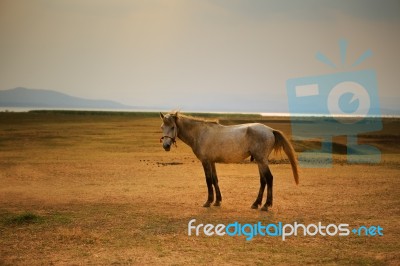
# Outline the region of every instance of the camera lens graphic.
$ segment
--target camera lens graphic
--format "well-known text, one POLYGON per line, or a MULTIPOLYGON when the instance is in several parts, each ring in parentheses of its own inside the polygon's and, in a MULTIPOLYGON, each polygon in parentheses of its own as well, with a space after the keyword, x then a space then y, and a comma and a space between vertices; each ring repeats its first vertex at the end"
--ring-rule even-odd
POLYGON ((358 83, 354 82, 346 81, 338 84, 331 90, 328 96, 327 106, 330 114, 334 115, 334 119, 342 123, 348 124, 352 124, 357 122, 365 118, 369 111, 370 107, 370 98, 369 94, 365 88, 358 83), (351 116, 354 118, 350 120, 346 119, 346 116, 351 116))

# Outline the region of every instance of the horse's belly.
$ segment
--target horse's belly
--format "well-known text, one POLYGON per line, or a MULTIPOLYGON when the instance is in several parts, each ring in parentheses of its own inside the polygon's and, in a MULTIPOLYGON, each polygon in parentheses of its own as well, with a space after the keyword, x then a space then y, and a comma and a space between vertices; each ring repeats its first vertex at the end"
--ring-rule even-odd
POLYGON ((225 146, 224 148, 216 149, 215 146, 209 148, 213 151, 207 154, 208 160, 213 161, 219 163, 237 163, 242 161, 251 155, 250 154, 250 153, 248 149, 247 149, 242 145, 233 145, 229 146, 225 146))
POLYGON ((219 163, 237 163, 241 162, 245 159, 250 156, 250 153, 243 153, 239 154, 237 153, 234 153, 230 154, 222 156, 216 156, 213 161, 219 163))

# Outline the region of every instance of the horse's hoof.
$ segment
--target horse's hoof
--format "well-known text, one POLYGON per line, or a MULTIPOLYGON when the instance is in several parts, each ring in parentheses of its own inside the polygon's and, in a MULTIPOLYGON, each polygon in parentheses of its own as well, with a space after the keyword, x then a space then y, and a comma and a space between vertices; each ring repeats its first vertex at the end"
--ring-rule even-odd
POLYGON ((258 209, 258 204, 254 204, 250 207, 253 209, 258 209))
POLYGON ((216 201, 213 205, 214 206, 220 206, 221 205, 220 201, 216 201))
POLYGON ((203 207, 210 207, 211 206, 211 202, 207 201, 208 202, 204 203, 203 207))
POLYGON ((261 211, 268 211, 268 206, 266 206, 264 205, 261 209, 261 211))

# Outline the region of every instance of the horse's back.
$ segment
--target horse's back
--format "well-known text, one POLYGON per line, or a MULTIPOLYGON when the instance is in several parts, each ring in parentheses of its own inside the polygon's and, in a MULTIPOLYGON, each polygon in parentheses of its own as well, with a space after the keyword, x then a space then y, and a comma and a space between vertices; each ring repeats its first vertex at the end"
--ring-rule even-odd
POLYGON ((217 125, 207 128, 207 129, 202 136, 198 151, 195 152, 199 159, 205 158, 206 159, 217 162, 224 162, 228 163, 233 162, 239 162, 252 155, 257 157, 268 155, 272 149, 274 141, 273 129, 257 122, 237 125, 227 126, 217 125))
POLYGON ((248 144, 249 140, 254 141, 258 141, 260 144, 266 142, 274 142, 273 129, 263 124, 259 123, 247 123, 244 124, 225 126, 218 125, 217 127, 213 127, 208 133, 208 137, 216 142, 225 143, 239 142, 243 145, 248 144))

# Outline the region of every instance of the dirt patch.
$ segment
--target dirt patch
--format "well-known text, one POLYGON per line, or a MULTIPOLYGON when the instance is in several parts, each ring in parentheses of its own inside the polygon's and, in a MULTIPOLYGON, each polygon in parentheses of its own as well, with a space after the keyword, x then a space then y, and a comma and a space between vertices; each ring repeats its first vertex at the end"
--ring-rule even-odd
POLYGON ((157 162, 155 163, 159 166, 169 166, 180 165, 184 164, 181 162, 157 162))

